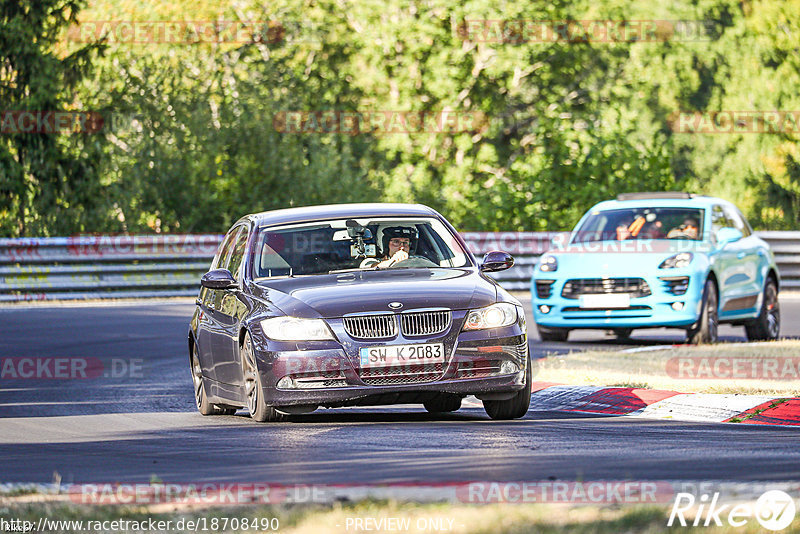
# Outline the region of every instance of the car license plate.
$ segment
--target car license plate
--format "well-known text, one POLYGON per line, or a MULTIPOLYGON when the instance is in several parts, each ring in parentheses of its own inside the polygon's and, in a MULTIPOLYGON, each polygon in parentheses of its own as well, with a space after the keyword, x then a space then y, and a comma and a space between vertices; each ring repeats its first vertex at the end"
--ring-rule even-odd
POLYGON ((618 294, 580 295, 580 308, 593 309, 621 309, 630 307, 630 294, 624 293, 618 294))
POLYGON ((445 359, 444 345, 442 343, 434 344, 392 345, 360 348, 359 354, 362 368, 438 363, 444 363, 445 359))

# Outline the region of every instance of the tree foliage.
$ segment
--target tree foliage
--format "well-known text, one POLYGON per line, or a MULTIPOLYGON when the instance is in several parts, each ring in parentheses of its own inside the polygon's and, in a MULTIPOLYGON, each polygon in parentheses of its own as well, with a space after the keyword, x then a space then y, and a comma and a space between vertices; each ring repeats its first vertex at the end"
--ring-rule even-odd
POLYGON ((800 215, 800 157, 796 131, 771 134, 685 134, 671 128, 675 113, 727 110, 800 110, 797 102, 800 7, 782 1, 685 0, 659 5, 613 0, 502 2, 471 0, 459 4, 443 0, 412 1, 281 0, 267 4, 250 0, 224 6, 184 1, 151 4, 133 0, 92 0, 79 20, 200 21, 269 21, 275 38, 231 43, 129 43, 107 36, 108 54, 95 60, 92 78, 85 78, 96 45, 54 55, 58 30, 67 49, 64 26, 76 17, 77 3, 52 0, 38 3, 38 15, 30 22, 14 14, 17 3, 0 0, 4 10, 0 52, 6 60, 2 75, 2 108, 81 107, 114 115, 101 136, 3 136, 0 229, 6 236, 82 231, 224 231, 242 213, 308 204, 369 201, 423 202, 439 210, 464 230, 568 230, 591 204, 627 191, 687 189, 722 196, 739 204, 761 228, 794 228, 800 215), (488 119, 483 129, 461 133, 284 133, 273 124, 282 112, 323 110, 480 113, 488 119), (521 21, 609 20, 614 21, 673 20, 698 21, 706 32, 693 38, 669 34, 640 42, 587 39, 522 41, 496 23, 484 39, 466 31, 468 21, 521 21))
MULTIPOLYGON (((107 201, 98 186, 99 140, 90 135, 58 136, 45 133, 17 133, 13 127, 7 127, 0 136, 0 235, 44 235, 71 232, 84 227, 100 227, 105 224, 103 204, 107 201)), ((74 22, 82 2, 78 0, 39 0, 32 2, 13 0, 0 0, 0 108, 4 113, 31 111, 43 116, 47 113, 72 110, 82 111, 83 106, 77 91, 80 81, 89 73, 93 60, 103 48, 99 43, 89 44, 60 55, 56 51, 63 29, 74 22)))

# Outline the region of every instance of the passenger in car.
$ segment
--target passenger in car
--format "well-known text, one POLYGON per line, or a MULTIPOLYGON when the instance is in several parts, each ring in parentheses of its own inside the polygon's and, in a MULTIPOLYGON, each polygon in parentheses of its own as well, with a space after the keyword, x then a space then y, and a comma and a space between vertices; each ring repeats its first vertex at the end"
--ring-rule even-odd
POLYGON ((634 222, 632 216, 627 216, 620 220, 617 226, 616 231, 616 239, 621 241, 628 239, 632 237, 630 227, 634 222))

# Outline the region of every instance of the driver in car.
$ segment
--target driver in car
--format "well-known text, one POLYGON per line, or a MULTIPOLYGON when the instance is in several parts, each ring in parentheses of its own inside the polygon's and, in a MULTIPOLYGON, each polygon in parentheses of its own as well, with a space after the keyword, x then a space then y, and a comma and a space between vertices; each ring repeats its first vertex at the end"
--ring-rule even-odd
POLYGON ((398 226, 393 227, 388 227, 384 229, 382 239, 382 250, 384 254, 383 258, 379 259, 373 258, 368 258, 362 262, 361 268, 386 268, 408 259, 411 250, 415 248, 414 245, 418 236, 416 229, 412 227, 398 226))
POLYGON ((667 235, 668 239, 677 238, 697 239, 698 235, 698 221, 691 217, 686 217, 683 224, 676 227, 669 231, 667 235))

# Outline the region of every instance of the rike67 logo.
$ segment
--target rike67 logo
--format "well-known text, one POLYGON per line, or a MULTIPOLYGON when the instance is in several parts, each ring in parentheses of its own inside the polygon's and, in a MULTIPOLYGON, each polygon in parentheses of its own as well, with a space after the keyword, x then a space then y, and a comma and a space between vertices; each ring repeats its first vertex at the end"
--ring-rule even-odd
POLYGON ((794 519, 796 511, 795 503, 791 496, 781 490, 771 490, 766 492, 754 503, 720 504, 720 493, 716 492, 711 496, 704 494, 698 499, 690 493, 680 492, 676 496, 667 525, 672 527, 676 520, 682 526, 723 526, 724 522, 733 527, 742 527, 754 518, 765 529, 772 531, 779 531, 788 527, 794 519), (691 523, 687 523, 687 516, 694 515, 694 519, 691 523))

